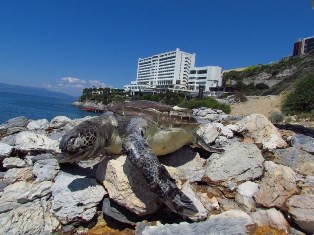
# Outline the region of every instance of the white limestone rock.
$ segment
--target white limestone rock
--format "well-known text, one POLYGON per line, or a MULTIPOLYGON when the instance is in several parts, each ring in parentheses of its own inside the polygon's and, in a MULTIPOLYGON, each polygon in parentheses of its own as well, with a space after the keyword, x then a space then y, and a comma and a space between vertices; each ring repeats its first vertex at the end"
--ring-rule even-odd
POLYGON ((206 162, 205 160, 200 157, 199 153, 193 151, 190 147, 184 147, 168 155, 159 157, 160 162, 165 165, 168 166, 174 167, 178 172, 178 178, 183 180, 187 180, 190 182, 201 181, 201 180, 205 173, 205 169, 204 166, 206 162))
POLYGON ((11 154, 13 147, 5 143, 1 143, 0 141, 0 160, 5 158, 9 156, 11 154))
POLYGON ((263 157, 260 150, 253 144, 235 142, 225 147, 225 151, 221 154, 214 153, 207 161, 206 171, 204 176, 203 181, 220 185, 227 187, 231 184, 236 186, 236 184, 246 181, 258 178, 262 175, 264 158, 263 157))
POLYGON ((32 131, 37 130, 46 130, 49 126, 49 121, 46 119, 40 119, 38 120, 34 120, 29 122, 27 126, 27 129, 32 131))
POLYGON ((64 224, 80 221, 81 222, 88 222, 95 216, 96 212, 96 208, 99 203, 107 193, 103 187, 99 184, 98 184, 94 178, 86 178, 83 176, 73 175, 60 171, 56 178, 55 177, 55 182, 52 187, 52 206, 51 210, 54 215, 64 224))
POLYGON ((39 182, 49 180, 53 180, 57 174, 60 168, 57 160, 55 159, 46 159, 44 160, 39 160, 35 162, 33 169, 33 173, 37 178, 36 177, 36 182, 39 182))
POLYGON ((250 181, 246 181, 238 186, 235 196, 235 200, 245 211, 250 212, 255 210, 256 206, 256 204, 253 198, 253 196, 258 190, 258 184, 250 181))
POLYGON ((219 131, 218 131, 216 126, 211 123, 206 123, 208 124, 204 124, 200 125, 196 132, 196 136, 197 134, 206 144, 210 144, 214 142, 215 140, 219 135, 219 131))
POLYGON ((242 211, 238 210, 230 210, 217 215, 212 215, 205 222, 191 223, 183 222, 179 224, 164 224, 166 225, 159 224, 155 226, 148 226, 143 229, 144 230, 137 234, 147 235, 175 235, 182 234, 186 235, 205 234, 249 234, 253 232, 250 228, 254 228, 254 222, 249 215, 242 211))
POLYGON ((54 118, 50 121, 50 127, 53 128, 59 128, 63 127, 67 124, 71 122, 71 119, 65 116, 58 116, 54 118))
POLYGON ((8 185, 4 190, 2 195, 0 199, 0 204, 3 203, 13 202, 13 203, 17 202, 18 203, 24 203, 35 200, 35 199, 44 197, 50 194, 51 192, 51 187, 53 183, 49 181, 46 181, 34 184, 30 182, 20 181, 13 184, 8 185))
POLYGON ((6 172, 3 179, 6 183, 11 184, 18 181, 25 181, 32 180, 33 178, 32 168, 30 167, 26 167, 22 168, 14 168, 10 169, 7 171, 6 172))
POLYGON ((21 168, 27 166, 25 161, 19 158, 15 157, 8 157, 10 158, 5 158, 3 161, 3 167, 8 168, 6 169, 17 168, 21 168))
POLYGON ((21 132, 16 135, 15 142, 15 147, 17 150, 29 152, 27 151, 49 151, 57 153, 61 152, 59 148, 59 141, 55 140, 53 140, 43 135, 36 134, 31 132, 21 132))
POLYGON ((110 198, 120 205, 126 208, 132 212, 136 214, 141 216, 154 213, 160 208, 159 199, 156 194, 152 193, 150 189, 141 172, 139 172, 127 159, 126 161, 126 156, 121 156, 121 157, 107 161, 105 158, 98 167, 96 174, 96 179, 103 184, 108 192, 110 198))
POLYGON ((47 234, 51 234, 59 228, 59 221, 51 214, 50 210, 51 206, 51 202, 48 202, 44 199, 39 199, 19 206, 8 211, 4 213, 0 213, 0 234, 16 235, 25 234, 31 234, 38 235, 47 234))
POLYGON ((265 210, 261 210, 261 209, 251 214, 251 217, 256 224, 260 227, 268 226, 269 227, 284 231, 287 234, 289 234, 289 228, 290 228, 289 224, 285 218, 282 213, 274 208, 270 208, 272 209, 265 210))
POLYGON ((282 138, 276 127, 264 116, 260 114, 252 114, 245 117, 233 125, 228 125, 227 127, 232 130, 236 132, 242 133, 246 136, 250 137, 254 139, 255 143, 261 143, 264 149, 272 150, 278 148, 284 148, 288 145, 282 138))

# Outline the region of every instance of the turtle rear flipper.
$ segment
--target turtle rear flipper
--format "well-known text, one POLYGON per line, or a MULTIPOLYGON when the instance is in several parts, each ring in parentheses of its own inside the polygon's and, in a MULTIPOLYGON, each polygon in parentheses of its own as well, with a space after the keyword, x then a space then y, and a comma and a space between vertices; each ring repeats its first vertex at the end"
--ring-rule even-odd
POLYGON ((194 217, 199 213, 197 209, 193 203, 177 186, 174 179, 170 175, 166 169, 159 161, 155 154, 153 153, 146 140, 141 136, 140 131, 136 131, 128 135, 124 140, 123 144, 123 148, 126 153, 128 158, 131 162, 138 170, 142 172, 152 192, 156 193, 160 198, 170 209, 179 214, 186 217, 194 217))
POLYGON ((179 190, 177 190, 175 194, 173 196, 163 200, 166 205, 175 212, 182 215, 190 218, 193 217, 197 216, 199 213, 199 212, 192 201, 191 201, 189 197, 188 197, 183 193, 179 190))

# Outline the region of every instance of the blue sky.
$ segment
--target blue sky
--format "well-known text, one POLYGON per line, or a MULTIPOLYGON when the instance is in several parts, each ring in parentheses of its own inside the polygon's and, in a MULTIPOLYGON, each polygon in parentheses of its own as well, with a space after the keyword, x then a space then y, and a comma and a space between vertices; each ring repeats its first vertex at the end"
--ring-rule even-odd
POLYGON ((184 51, 196 54, 196 66, 217 65, 226 69, 276 61, 291 54, 293 43, 299 38, 314 35, 314 12, 310 0, 176 0, 21 0, 0 0, 0 82, 47 88, 54 90, 76 95, 81 93, 82 88, 100 84, 116 88, 120 88, 136 78, 137 59, 179 48, 184 51))

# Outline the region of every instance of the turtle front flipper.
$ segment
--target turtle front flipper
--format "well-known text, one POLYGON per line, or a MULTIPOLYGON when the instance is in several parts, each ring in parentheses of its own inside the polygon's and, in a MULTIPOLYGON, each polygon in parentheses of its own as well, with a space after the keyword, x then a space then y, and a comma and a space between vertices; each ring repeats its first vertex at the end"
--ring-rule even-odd
POLYGON ((161 199, 170 209, 179 214, 186 217, 193 217, 199 214, 197 209, 189 197, 186 196, 177 186, 174 179, 170 175, 166 169, 159 161, 155 154, 153 153, 146 140, 141 135, 140 131, 136 131, 132 133, 125 138, 123 144, 123 148, 132 164, 139 170, 142 172, 151 190, 158 195, 161 199))

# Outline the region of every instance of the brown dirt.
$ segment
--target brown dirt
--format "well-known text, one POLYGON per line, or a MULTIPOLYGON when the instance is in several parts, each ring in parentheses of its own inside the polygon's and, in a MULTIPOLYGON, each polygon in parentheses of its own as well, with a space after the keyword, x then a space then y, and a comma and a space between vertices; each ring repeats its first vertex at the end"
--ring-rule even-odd
POLYGON ((238 115, 242 116, 251 114, 256 113, 262 114, 267 117, 269 117, 269 114, 274 111, 279 111, 283 97, 283 95, 272 95, 268 96, 255 96, 247 97, 248 99, 249 100, 241 103, 236 103, 231 105, 231 115, 238 115))

